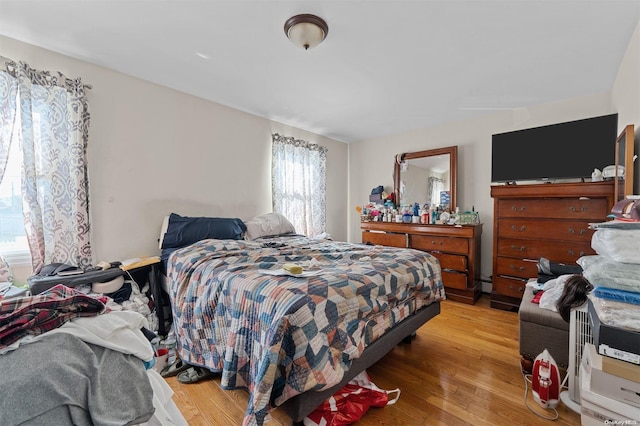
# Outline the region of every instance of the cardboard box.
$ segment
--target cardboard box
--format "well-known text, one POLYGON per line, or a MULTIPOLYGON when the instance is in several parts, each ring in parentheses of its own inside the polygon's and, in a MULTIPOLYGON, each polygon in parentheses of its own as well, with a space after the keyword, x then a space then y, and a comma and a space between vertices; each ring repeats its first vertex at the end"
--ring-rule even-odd
MULTIPOLYGON (((640 409, 632 405, 598 394, 591 389, 592 380, 591 373, 593 369, 589 367, 585 361, 587 357, 583 356, 579 371, 581 406, 581 421, 582 425, 625 424, 632 424, 640 419, 640 409)), ((595 352, 595 348, 591 351, 595 352)))
POLYGON ((596 348, 599 354, 622 360, 636 365, 640 365, 640 332, 633 331, 617 327, 610 326, 602 323, 598 317, 592 302, 589 299, 588 306, 589 319, 592 331, 593 341, 596 348))
POLYGON ((607 356, 602 356, 602 371, 609 374, 624 378, 640 383, 640 365, 637 365, 607 356))
POLYGON ((370 195, 369 196, 369 201, 373 203, 383 204, 383 201, 382 194, 372 194, 370 195))
POLYGON ((606 358, 597 353, 595 346, 591 344, 586 344, 584 348, 582 363, 585 372, 589 377, 589 390, 594 393, 629 405, 637 408, 640 420, 640 382, 628 380, 628 379, 607 373, 603 371, 603 358, 606 358))

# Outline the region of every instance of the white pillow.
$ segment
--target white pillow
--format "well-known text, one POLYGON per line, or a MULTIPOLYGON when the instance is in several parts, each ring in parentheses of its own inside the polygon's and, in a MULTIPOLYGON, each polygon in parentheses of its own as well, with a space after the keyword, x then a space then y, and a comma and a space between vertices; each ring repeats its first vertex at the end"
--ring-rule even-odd
POLYGON ((168 215, 164 217, 161 227, 159 242, 159 249, 162 249, 163 240, 166 233, 168 229, 169 220, 169 216, 168 215))
POLYGON ((295 233, 296 232, 294 227, 288 219, 281 214, 273 212, 258 216, 255 217, 250 220, 245 222, 247 229, 245 233, 246 239, 251 240, 262 237, 295 233))

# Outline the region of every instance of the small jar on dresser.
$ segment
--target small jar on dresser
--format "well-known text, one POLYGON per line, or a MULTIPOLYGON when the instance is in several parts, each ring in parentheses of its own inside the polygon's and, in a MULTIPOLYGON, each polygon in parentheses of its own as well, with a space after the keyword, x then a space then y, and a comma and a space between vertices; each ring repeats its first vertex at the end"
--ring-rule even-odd
POLYGON ((605 182, 581 183, 510 185, 491 186, 491 195, 494 201, 493 256, 493 267, 491 301, 491 307, 509 310, 518 310, 528 279, 537 277, 538 272, 537 267, 538 260, 543 257, 555 262, 573 264, 582 256, 595 254, 591 247, 591 238, 594 231, 589 229, 589 223, 605 221, 614 203, 614 181, 605 182))
POLYGON ((442 278, 447 298, 453 300, 473 305, 481 295, 480 270, 480 251, 482 228, 482 224, 453 226, 442 224, 397 223, 361 222, 362 243, 416 249, 428 252, 439 260, 442 270, 442 278))

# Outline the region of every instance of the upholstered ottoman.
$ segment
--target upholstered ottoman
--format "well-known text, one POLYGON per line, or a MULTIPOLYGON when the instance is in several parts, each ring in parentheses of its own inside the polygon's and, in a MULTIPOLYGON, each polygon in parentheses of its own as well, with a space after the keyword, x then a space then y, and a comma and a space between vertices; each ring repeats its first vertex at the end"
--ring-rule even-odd
POLYGON ((546 348, 560 368, 567 369, 569 357, 569 324, 556 312, 540 308, 538 304, 530 302, 534 296, 532 288, 527 286, 519 308, 519 349, 522 356, 522 366, 525 371, 530 371, 530 366, 533 360, 546 348))

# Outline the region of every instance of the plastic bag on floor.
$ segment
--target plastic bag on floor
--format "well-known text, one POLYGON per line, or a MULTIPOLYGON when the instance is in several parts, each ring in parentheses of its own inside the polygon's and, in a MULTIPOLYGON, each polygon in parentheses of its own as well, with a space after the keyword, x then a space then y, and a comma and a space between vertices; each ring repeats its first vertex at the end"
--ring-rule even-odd
POLYGON ((371 407, 381 407, 394 404, 398 399, 400 395, 400 389, 388 390, 384 390, 377 387, 370 379, 365 370, 355 377, 346 385, 324 402, 305 418, 303 422, 305 426, 343 426, 352 424, 361 418, 367 411, 371 407), (395 398, 389 400, 389 394, 396 394, 395 398))

